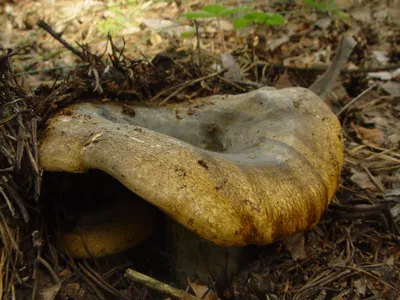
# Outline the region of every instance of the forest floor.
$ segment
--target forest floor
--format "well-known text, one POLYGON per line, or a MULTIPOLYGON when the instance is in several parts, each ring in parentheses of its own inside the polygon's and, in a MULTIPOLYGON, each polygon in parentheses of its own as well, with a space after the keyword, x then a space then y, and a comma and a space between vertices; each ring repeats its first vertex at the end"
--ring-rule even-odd
MULTIPOLYGON (((337 0, 335 6, 306 4, 301 1, 223 1, 226 7, 252 7, 251 11, 278 13, 284 17, 284 24, 276 26, 261 24, 235 29, 233 19, 241 17, 240 12, 221 18, 198 19, 196 24, 181 14, 201 9, 212 2, 203 0, 191 1, 13 1, 0 1, 0 44, 6 49, 15 49, 18 53, 12 56, 12 66, 16 81, 29 94, 48 95, 70 76, 86 72, 90 62, 90 53, 104 56, 104 61, 118 57, 116 63, 125 59, 135 71, 147 74, 140 66, 162 53, 184 66, 200 63, 211 69, 225 68, 239 74, 237 82, 251 82, 256 86, 271 86, 281 88, 300 86, 309 88, 332 64, 344 34, 357 42, 335 82, 324 82, 329 88, 323 98, 340 120, 345 138, 345 159, 340 186, 323 219, 318 226, 300 235, 298 239, 257 248, 257 258, 241 270, 222 291, 208 291, 207 283, 188 282, 188 291, 206 299, 248 299, 400 299, 400 62, 400 1, 337 0), (60 33, 71 49, 60 43, 60 33), (39 19, 46 23, 38 26, 39 19)), ((41 250, 45 268, 35 268, 20 245, 22 253, 13 266, 7 260, 12 253, 3 246, 0 262, 0 292, 5 298, 28 299, 35 288, 36 299, 163 299, 161 295, 140 284, 133 284, 123 275, 127 267, 135 267, 121 254, 101 259, 97 262, 69 263, 59 261, 44 244, 41 250), (33 270, 42 276, 32 277, 33 270), (19 275, 23 284, 15 282, 19 275)), ((210 89, 199 83, 177 95, 184 98, 227 92, 221 85, 210 89)), ((16 240, 26 244, 35 228, 31 221, 16 240)), ((161 90, 171 85, 152 73, 151 82, 156 82, 161 90)), ((135 93, 143 101, 153 97, 142 87, 135 93)), ((192 80, 205 75, 192 69, 192 80)), ((64 95, 73 94, 70 86, 63 90, 64 95)), ((5 204, 1 209, 6 217, 9 210, 5 204)), ((2 216, 3 228, 7 228, 2 216)))

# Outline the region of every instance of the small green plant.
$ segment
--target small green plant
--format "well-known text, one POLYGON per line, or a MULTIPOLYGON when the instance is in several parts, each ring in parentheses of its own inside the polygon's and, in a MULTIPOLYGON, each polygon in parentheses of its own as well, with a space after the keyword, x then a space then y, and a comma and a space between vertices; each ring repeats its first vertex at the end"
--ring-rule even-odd
POLYGON ((126 3, 128 8, 125 12, 118 6, 110 6, 106 9, 110 12, 114 14, 114 17, 110 18, 100 21, 97 25, 98 30, 104 34, 108 34, 115 35, 119 34, 121 30, 128 26, 139 26, 133 21, 136 14, 138 10, 136 4, 136 0, 131 0, 126 3))
POLYGON ((241 28, 246 27, 253 24, 263 25, 276 26, 281 25, 285 23, 285 21, 284 17, 279 14, 275 13, 253 12, 252 12, 245 14, 242 18, 238 18, 234 20, 234 28, 238 29, 241 28))
POLYGON ((314 8, 318 10, 324 11, 335 15, 343 22, 347 24, 349 24, 349 16, 339 8, 338 8, 335 0, 326 0, 323 2, 318 2, 314 0, 303 0, 303 2, 309 6, 314 8))
MULTIPOLYGON (((243 28, 254 24, 261 25, 277 26, 278 25, 284 24, 285 20, 280 14, 274 13, 267 13, 252 11, 250 7, 244 7, 228 8, 219 4, 214 5, 209 5, 205 6, 199 11, 195 11, 182 14, 181 16, 191 19, 216 18, 218 23, 218 27, 220 28, 220 19, 224 17, 229 17, 237 13, 245 13, 243 17, 233 19, 233 24, 235 29, 243 28)), ((191 37, 196 33, 194 32, 183 32, 181 35, 182 38, 186 38, 191 37)))
POLYGON ((189 19, 210 18, 217 18, 226 17, 236 13, 249 11, 248 10, 251 8, 247 7, 242 7, 232 8, 230 9, 222 5, 218 4, 214 5, 209 5, 205 6, 199 11, 195 11, 182 14, 181 16, 185 17, 189 19))

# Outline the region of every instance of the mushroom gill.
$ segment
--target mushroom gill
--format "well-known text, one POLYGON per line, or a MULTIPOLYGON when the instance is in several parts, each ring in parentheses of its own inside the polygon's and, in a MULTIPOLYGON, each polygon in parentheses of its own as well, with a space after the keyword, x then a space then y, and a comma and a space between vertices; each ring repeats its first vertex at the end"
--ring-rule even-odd
POLYGON ((85 172, 91 169, 99 169, 111 175, 132 191, 196 234, 221 246, 241 246, 251 244, 267 244, 286 236, 308 229, 320 220, 338 186, 343 159, 343 141, 339 121, 321 99, 307 89, 293 88, 278 90, 264 88, 244 94, 227 96, 216 96, 198 99, 193 103, 180 103, 157 107, 147 104, 130 104, 135 112, 134 116, 126 113, 122 104, 113 102, 80 103, 69 106, 50 119, 40 142, 39 153, 41 167, 46 171, 85 172))

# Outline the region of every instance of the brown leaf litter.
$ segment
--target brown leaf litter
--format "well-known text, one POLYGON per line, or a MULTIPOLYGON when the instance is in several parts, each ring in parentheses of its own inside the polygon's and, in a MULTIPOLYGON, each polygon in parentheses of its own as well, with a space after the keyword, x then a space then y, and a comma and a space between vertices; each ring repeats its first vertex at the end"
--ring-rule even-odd
MULTIPOLYGON (((282 87, 293 85, 309 86, 329 67, 342 33, 348 33, 357 39, 357 45, 329 96, 329 103, 340 119, 343 126, 346 146, 346 157, 341 186, 323 221, 299 239, 254 249, 255 261, 243 269, 224 292, 219 291, 218 296, 228 299, 337 299, 371 298, 394 299, 399 298, 400 276, 399 226, 400 222, 400 153, 399 149, 400 115, 397 74, 399 46, 396 37, 396 8, 389 8, 379 1, 367 1, 362 8, 344 1, 352 22, 351 27, 332 16, 315 11, 297 10, 295 4, 259 4, 258 9, 288 11, 287 22, 282 28, 250 29, 248 36, 226 32, 227 48, 242 70, 243 80, 223 76, 224 72, 199 67, 194 56, 187 55, 181 60, 164 52, 152 58, 130 59, 149 47, 129 32, 125 43, 119 39, 108 39, 109 50, 102 55, 95 55, 93 50, 104 50, 105 38, 91 46, 92 50, 82 44, 74 55, 60 58, 49 50, 66 51, 52 38, 37 30, 33 33, 40 42, 31 46, 19 48, 21 56, 15 58, 17 72, 81 63, 66 79, 55 82, 53 69, 41 74, 43 80, 52 80, 30 93, 20 86, 11 71, 10 58, 16 55, 18 51, 2 49, 0 57, 0 103, 1 109, 0 142, 0 194, 4 200, 0 216, 0 230, 3 246, 0 258, 2 291, 5 298, 15 293, 22 299, 31 295, 32 290, 40 290, 48 296, 58 293, 61 299, 86 299, 91 295, 104 300, 105 294, 124 299, 135 294, 146 300, 156 296, 140 285, 132 285, 122 276, 130 264, 120 257, 96 262, 77 262, 58 253, 46 236, 47 230, 40 218, 40 207, 35 200, 40 196, 41 172, 37 158, 37 139, 46 119, 60 108, 80 99, 87 101, 98 98, 108 101, 124 101, 129 112, 129 101, 152 101, 156 106, 166 101, 185 101, 217 93, 239 93, 267 84, 282 87), (140 49, 129 49, 137 41, 140 49), (372 73, 387 72, 391 75, 372 73), (65 280, 60 288, 59 280, 65 280)), ((88 20, 91 11, 101 14, 94 5, 75 10, 73 19, 64 11, 53 27, 67 40, 82 40, 73 34, 90 37, 95 28, 78 25, 77 19, 88 20)), ((27 17, 31 11, 43 11, 49 19, 52 10, 46 10, 44 1, 28 4, 26 14, 20 15, 15 12, 16 6, 10 6, 8 29, 24 40, 26 35, 17 30, 35 26, 27 17)), ((203 54, 213 53, 211 61, 222 52, 215 32, 202 32, 203 54)), ((158 36, 151 40, 149 54, 164 46, 163 41, 176 47, 175 41, 157 32, 158 36)), ((188 284, 194 293, 213 296, 212 287, 190 280, 188 284)), ((193 43, 188 41, 178 46, 190 54, 193 43)), ((174 6, 173 16, 180 14, 178 8, 174 6)), ((61 7, 63 0, 54 5, 61 7)))

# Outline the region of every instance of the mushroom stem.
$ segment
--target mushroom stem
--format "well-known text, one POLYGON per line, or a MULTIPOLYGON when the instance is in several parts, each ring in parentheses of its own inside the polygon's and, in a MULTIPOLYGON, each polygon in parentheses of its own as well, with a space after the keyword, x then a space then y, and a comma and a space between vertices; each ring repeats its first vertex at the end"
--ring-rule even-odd
POLYGON ((210 285, 216 285, 217 289, 224 286, 228 282, 237 274, 244 261, 244 255, 245 249, 242 247, 222 247, 204 239, 193 233, 173 220, 169 218, 167 220, 167 230, 168 252, 174 259, 173 263, 174 267, 171 274, 174 278, 174 282, 181 287, 187 286, 187 277, 194 279, 198 279, 205 284, 210 285))

